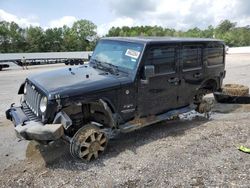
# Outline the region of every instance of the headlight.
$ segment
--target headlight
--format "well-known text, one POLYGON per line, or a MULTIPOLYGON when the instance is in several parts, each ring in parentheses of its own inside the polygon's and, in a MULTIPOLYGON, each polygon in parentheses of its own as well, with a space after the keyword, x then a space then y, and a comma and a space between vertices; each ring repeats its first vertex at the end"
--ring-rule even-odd
POLYGON ((27 90, 27 81, 24 86, 24 94, 26 94, 27 90))
POLYGON ((40 102, 40 110, 43 114, 46 110, 47 108, 47 97, 42 97, 41 101, 40 102))

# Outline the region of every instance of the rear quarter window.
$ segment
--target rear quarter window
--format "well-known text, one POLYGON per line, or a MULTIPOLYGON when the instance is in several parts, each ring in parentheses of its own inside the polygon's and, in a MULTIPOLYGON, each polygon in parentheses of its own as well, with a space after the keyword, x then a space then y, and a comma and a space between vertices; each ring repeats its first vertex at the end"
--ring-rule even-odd
POLYGON ((190 69, 197 68, 201 67, 202 63, 202 48, 199 46, 184 46, 182 50, 183 67, 184 70, 190 69))
POLYGON ((223 45, 209 45, 206 49, 207 58, 207 62, 208 66, 218 65, 223 64, 223 61, 224 49, 223 45))

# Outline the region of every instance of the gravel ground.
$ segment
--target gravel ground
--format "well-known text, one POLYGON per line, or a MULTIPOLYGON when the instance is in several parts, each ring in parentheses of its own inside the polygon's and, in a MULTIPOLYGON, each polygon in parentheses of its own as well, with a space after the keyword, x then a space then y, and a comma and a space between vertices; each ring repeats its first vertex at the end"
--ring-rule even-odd
MULTIPOLYGON (((228 105, 215 104, 210 121, 194 112, 182 115, 180 120, 163 122, 128 134, 120 134, 110 141, 106 152, 99 160, 86 164, 72 159, 68 151, 69 146, 62 141, 58 141, 47 147, 39 145, 35 142, 19 141, 15 136, 11 123, 4 119, 4 111, 13 102, 18 102, 19 98, 16 94, 19 85, 28 74, 56 68, 64 65, 34 67, 27 71, 16 69, 7 69, 0 73, 1 96, 0 113, 0 187, 196 187, 249 187, 250 181, 250 155, 237 150, 236 146, 243 144, 250 147, 250 128, 249 124, 250 114, 250 105, 228 105)), ((240 55, 227 55, 227 76, 224 83, 240 83, 250 86, 250 54, 240 55)))

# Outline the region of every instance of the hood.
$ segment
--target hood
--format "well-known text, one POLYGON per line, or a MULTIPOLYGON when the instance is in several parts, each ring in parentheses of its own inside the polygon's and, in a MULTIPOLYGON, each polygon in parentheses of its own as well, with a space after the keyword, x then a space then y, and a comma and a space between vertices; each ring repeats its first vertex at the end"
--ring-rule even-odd
POLYGON ((82 95, 96 91, 105 90, 103 89, 114 87, 120 87, 120 82, 117 75, 113 75, 94 68, 88 65, 84 65, 82 66, 76 66, 73 68, 65 68, 47 72, 34 75, 27 77, 30 81, 42 90, 48 95, 50 99, 53 99, 56 94, 59 94, 61 98, 73 96, 82 95))

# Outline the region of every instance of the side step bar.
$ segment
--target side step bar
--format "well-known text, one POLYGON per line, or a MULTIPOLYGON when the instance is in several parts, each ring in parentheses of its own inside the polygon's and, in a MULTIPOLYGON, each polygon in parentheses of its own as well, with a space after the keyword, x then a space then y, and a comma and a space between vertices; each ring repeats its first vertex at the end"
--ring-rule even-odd
POLYGON ((160 122, 168 119, 174 116, 184 113, 188 112, 195 109, 196 107, 196 105, 191 105, 178 109, 168 111, 165 113, 155 116, 150 116, 142 118, 136 118, 126 123, 119 126, 120 131, 125 133, 133 131, 141 128, 144 127, 160 122))

